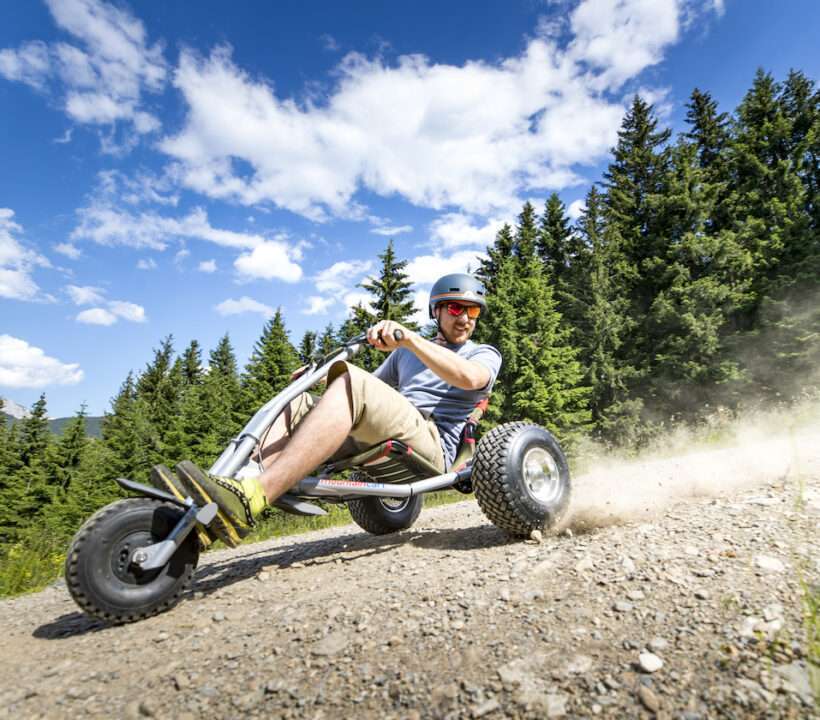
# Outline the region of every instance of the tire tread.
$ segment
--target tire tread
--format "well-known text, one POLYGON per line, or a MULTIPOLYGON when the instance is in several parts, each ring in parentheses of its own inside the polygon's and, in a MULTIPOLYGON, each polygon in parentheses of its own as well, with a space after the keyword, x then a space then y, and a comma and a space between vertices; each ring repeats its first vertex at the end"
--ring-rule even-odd
POLYGON ((183 594, 189 587, 193 578, 196 564, 189 567, 184 576, 179 582, 173 594, 160 603, 141 612, 129 613, 114 613, 99 607, 89 595, 84 591, 82 578, 78 568, 80 556, 84 549, 91 540, 94 530, 111 515, 124 510, 126 505, 136 505, 147 500, 172 507, 168 504, 146 498, 130 498, 114 502, 100 509, 85 522, 75 536, 66 557, 65 566, 65 581, 70 594, 79 607, 87 614, 111 624, 124 624, 148 618, 171 609, 181 600, 183 594))

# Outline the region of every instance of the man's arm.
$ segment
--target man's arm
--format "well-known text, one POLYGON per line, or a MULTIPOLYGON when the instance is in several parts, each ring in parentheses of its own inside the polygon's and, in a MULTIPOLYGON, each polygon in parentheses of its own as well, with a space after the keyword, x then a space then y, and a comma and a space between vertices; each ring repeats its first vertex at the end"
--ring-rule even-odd
POLYGON ((446 383, 465 390, 480 390, 490 382, 490 370, 480 363, 462 358, 450 349, 425 339, 418 334, 405 328, 395 321, 381 321, 368 331, 368 342, 382 351, 392 351, 399 347, 404 347, 412 352, 431 370, 446 383), (405 337, 398 343, 393 336, 393 331, 400 328, 405 337), (381 332, 381 341, 378 337, 381 332))

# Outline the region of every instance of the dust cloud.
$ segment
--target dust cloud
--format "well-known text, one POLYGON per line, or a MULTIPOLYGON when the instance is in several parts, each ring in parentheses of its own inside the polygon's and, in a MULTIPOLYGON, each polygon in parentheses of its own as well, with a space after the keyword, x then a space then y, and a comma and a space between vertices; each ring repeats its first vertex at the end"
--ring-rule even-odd
POLYGON ((797 483, 807 477, 820 477, 820 407, 757 416, 734 423, 725 434, 721 447, 702 447, 670 456, 670 450, 680 449, 682 438, 676 437, 666 448, 660 447, 648 456, 627 460, 600 458, 589 469, 573 479, 573 497, 569 511, 559 529, 570 528, 576 533, 620 523, 650 521, 677 503, 692 498, 715 498, 772 484, 797 483))

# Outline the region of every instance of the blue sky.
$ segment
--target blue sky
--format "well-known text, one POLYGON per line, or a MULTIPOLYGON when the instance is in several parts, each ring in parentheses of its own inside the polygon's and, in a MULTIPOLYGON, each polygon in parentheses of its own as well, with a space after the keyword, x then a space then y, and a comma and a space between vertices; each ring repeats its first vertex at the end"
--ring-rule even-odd
POLYGON ((814 29, 820 26, 820 4, 806 0, 510 0, 493 3, 263 3, 181 2, 106 3, 99 0, 48 0, 42 4, 1 2, 0 38, 0 395, 29 406, 44 391, 53 417, 73 414, 84 401, 93 415, 103 412, 129 370, 142 370, 161 338, 172 333, 179 351, 194 337, 208 350, 228 331, 243 365, 269 314, 281 306, 294 343, 308 330, 339 323, 363 292, 356 285, 377 269, 377 256, 392 236, 399 256, 407 259, 421 313, 430 285, 441 273, 472 268, 502 221, 513 221, 524 199, 540 205, 556 190, 575 215, 591 182, 599 179, 625 108, 635 91, 652 100, 666 123, 680 131, 692 88, 708 90, 728 112, 741 100, 759 66, 781 79, 794 67, 816 80, 820 64, 814 29))

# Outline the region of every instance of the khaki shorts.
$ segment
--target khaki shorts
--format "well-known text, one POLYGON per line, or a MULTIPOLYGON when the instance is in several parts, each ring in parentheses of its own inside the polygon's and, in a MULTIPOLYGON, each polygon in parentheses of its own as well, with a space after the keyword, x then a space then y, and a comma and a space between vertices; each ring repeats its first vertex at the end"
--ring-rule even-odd
MULTIPOLYGON (((353 425, 350 434, 338 451, 331 456, 330 461, 348 458, 390 439, 398 440, 413 448, 414 452, 433 464, 443 473, 446 468, 438 430, 433 420, 428 420, 403 396, 387 384, 360 368, 344 361, 338 361, 331 366, 327 379, 329 384, 345 372, 349 372, 352 400, 352 413, 353 425)), ((288 432, 291 436, 294 430, 320 399, 308 393, 303 393, 292 401, 284 413, 288 432)))

